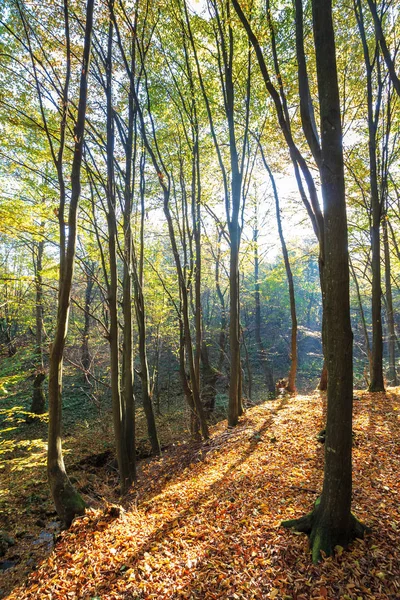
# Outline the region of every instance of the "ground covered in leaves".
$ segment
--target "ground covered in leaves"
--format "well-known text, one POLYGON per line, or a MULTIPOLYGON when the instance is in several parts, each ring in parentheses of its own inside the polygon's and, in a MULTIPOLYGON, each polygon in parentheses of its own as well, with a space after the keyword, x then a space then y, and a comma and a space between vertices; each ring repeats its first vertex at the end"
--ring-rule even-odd
MULTIPOLYGON (((300 600, 319 598, 355 600, 400 599, 400 506, 399 502, 400 414, 399 389, 394 389, 385 394, 356 393, 354 429, 354 479, 353 512, 373 530, 364 541, 356 541, 346 552, 338 546, 336 555, 313 567, 311 563, 307 537, 282 529, 281 520, 301 516, 311 508, 321 488, 323 469, 323 446, 315 439, 324 422, 322 395, 280 398, 249 409, 236 429, 226 430, 226 422, 214 426, 210 440, 201 444, 182 443, 170 447, 161 458, 140 463, 138 483, 120 504, 108 502, 88 510, 85 516, 75 521, 69 531, 63 532, 52 550, 24 584, 14 588, 7 599, 108 599, 226 599, 245 600, 270 598, 300 600)), ((12 569, 3 575, 12 581, 12 569)))

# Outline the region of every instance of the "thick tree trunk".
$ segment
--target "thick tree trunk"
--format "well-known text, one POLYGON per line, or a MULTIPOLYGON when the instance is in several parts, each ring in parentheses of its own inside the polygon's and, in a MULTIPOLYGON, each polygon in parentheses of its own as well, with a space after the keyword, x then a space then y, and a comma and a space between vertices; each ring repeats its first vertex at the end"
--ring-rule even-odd
POLYGON ((90 55, 94 0, 88 0, 87 4, 83 62, 80 81, 80 89, 77 120, 75 131, 75 142, 71 178, 71 193, 68 222, 68 240, 66 249, 61 247, 60 258, 60 278, 59 301, 55 337, 50 354, 49 375, 49 423, 47 465, 48 475, 51 491, 57 512, 63 524, 68 527, 75 516, 83 514, 85 509, 85 505, 80 495, 76 492, 67 475, 63 459, 61 439, 62 387, 63 354, 68 326, 72 280, 73 276, 77 231, 77 213, 81 187, 80 178, 86 110, 87 84, 90 55))
POLYGON ((313 23, 316 57, 321 124, 322 154, 321 180, 324 205, 325 257, 324 287, 326 318, 326 357, 329 376, 324 479, 322 495, 316 504, 313 512, 299 520, 284 522, 285 527, 293 527, 310 535, 313 562, 320 561, 322 551, 328 556, 332 554, 336 545, 346 547, 351 540, 363 534, 364 528, 351 513, 352 477, 352 403, 353 399, 352 360, 352 335, 350 317, 348 246, 339 93, 338 89, 331 0, 312 0, 313 23))

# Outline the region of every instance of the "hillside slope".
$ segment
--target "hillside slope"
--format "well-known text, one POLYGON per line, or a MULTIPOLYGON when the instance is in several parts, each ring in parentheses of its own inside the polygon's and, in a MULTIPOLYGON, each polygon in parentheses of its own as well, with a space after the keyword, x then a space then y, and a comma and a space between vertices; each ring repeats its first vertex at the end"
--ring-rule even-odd
POLYGON ((158 599, 240 599, 245 600, 269 598, 303 600, 311 598, 380 600, 400 598, 400 563, 399 542, 400 527, 399 482, 400 434, 398 389, 392 389, 386 395, 357 392, 355 400, 354 445, 354 490, 353 509, 358 518, 373 528, 366 540, 355 542, 349 551, 338 550, 336 555, 317 566, 311 565, 307 537, 282 529, 281 520, 302 515, 311 508, 321 488, 323 470, 323 447, 315 438, 323 424, 323 403, 320 394, 277 399, 249 410, 236 429, 226 431, 226 423, 217 424, 208 443, 177 445, 164 453, 162 458, 140 464, 138 485, 120 507, 109 504, 100 509, 91 509, 61 536, 53 551, 30 577, 25 585, 14 589, 7 599, 158 599))

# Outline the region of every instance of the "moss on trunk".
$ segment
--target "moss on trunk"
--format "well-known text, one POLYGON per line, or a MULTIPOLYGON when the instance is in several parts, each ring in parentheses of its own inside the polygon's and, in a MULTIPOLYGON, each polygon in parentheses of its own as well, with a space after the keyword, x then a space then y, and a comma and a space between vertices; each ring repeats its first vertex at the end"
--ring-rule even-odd
POLYGON ((315 504, 314 510, 306 515, 297 519, 282 522, 282 526, 308 535, 310 540, 310 546, 312 554, 312 560, 314 564, 318 563, 324 556, 331 556, 336 546, 340 546, 345 548, 355 539, 364 537, 365 532, 370 531, 367 527, 358 521, 355 516, 351 513, 347 527, 335 526, 335 523, 330 523, 328 518, 321 508, 320 497, 315 504))

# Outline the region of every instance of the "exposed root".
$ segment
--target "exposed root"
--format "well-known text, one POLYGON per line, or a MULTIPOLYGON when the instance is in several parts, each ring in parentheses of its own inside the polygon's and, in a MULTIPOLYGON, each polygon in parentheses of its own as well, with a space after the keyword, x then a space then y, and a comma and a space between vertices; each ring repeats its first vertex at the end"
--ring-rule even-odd
POLYGON ((310 536, 312 529, 314 512, 312 512, 298 519, 284 521, 282 524, 283 527, 293 529, 298 532, 304 533, 310 536))
POLYGON ((320 513, 319 508, 319 498, 312 512, 298 519, 281 522, 283 527, 293 529, 298 532, 304 533, 308 535, 310 539, 310 546, 312 554, 312 560, 314 564, 318 563, 323 557, 331 556, 334 552, 335 547, 338 546, 345 548, 356 538, 363 538, 365 533, 370 531, 370 529, 357 520, 355 516, 351 514, 350 524, 347 531, 342 531, 330 526, 320 513))

